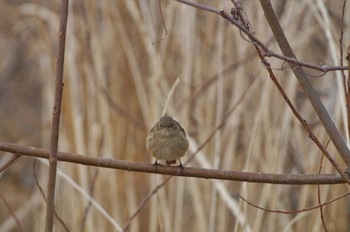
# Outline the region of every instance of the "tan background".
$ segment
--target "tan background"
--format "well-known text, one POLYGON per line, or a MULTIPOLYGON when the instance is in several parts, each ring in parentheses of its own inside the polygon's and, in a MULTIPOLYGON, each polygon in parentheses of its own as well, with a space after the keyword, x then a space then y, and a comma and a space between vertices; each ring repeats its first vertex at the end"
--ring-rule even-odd
MULTIPOLYGON (((151 44, 164 35, 157 0, 105 0, 95 1, 71 0, 68 22, 65 64, 64 87, 59 150, 89 155, 143 162, 155 162, 145 149, 145 138, 148 131, 160 117, 171 89, 178 80, 167 106, 168 113, 181 123, 191 140, 191 147, 200 146, 250 86, 246 95, 223 127, 188 166, 202 167, 207 160, 211 167, 242 171, 278 173, 317 173, 320 166, 321 153, 308 137, 268 77, 268 73, 257 57, 253 46, 243 39, 236 28, 216 15, 172 1, 161 1, 164 19, 169 34, 155 46, 151 44)), ((288 211, 317 205, 317 186, 288 186, 204 180, 191 178, 174 178, 153 196, 130 225, 130 231, 250 231, 323 231, 319 210, 296 214, 267 213, 239 201, 235 193, 264 208, 288 211)), ((8 1, 0 1, 0 140, 20 144, 49 148, 56 59, 59 1, 8 1)), ((68 180, 73 180, 100 205, 122 228, 147 194, 166 177, 162 176, 105 169, 65 163, 58 163, 62 172, 57 179, 56 205, 57 213, 71 231, 93 231, 118 231, 94 205, 85 213, 88 201, 68 180), (82 223, 85 214, 87 223, 82 223)), ((339 65, 339 43, 342 1, 290 1, 272 1, 281 23, 298 58, 307 62, 339 65), (329 26, 324 22, 329 17, 329 26), (332 35, 327 39, 326 31, 332 35), (322 6, 327 12, 322 14, 322 6)), ((33 170, 33 158, 22 158, 0 175, 0 191, 28 231, 44 231, 45 203, 35 185, 33 170)), ((323 144, 327 143, 328 137, 290 70, 274 70, 286 92, 323 144)), ((340 101, 342 90, 335 72, 330 72, 319 78, 310 78, 340 130, 344 134, 344 107, 340 101)), ((242 5, 258 38, 274 51, 279 52, 258 1, 242 1, 242 5)), ((326 227, 334 231, 346 231, 349 227, 349 204, 346 198, 324 207, 326 227)), ((0 205, 0 231, 18 231, 2 200, 0 205)), ((347 191, 347 186, 320 186, 321 202, 330 200, 347 191)), ((48 167, 43 160, 37 160, 36 171, 40 185, 45 191, 48 167)), ((198 1, 230 12, 232 1, 207 1, 198 1)), ((347 47, 349 39, 349 2, 345 18, 344 41, 347 47)), ((324 159, 321 173, 334 173, 332 166, 324 159)), ((269 58, 272 67, 279 69, 283 62, 269 58)), ((342 164, 334 147, 331 143, 328 150, 342 164)), ((55 231, 64 231, 62 225, 55 219, 55 231)), ((1 164, 9 158, 7 154, 0 156, 1 164)), ((313 75, 321 75, 318 71, 306 70, 313 75)), ((181 160, 186 161, 189 154, 181 160)))

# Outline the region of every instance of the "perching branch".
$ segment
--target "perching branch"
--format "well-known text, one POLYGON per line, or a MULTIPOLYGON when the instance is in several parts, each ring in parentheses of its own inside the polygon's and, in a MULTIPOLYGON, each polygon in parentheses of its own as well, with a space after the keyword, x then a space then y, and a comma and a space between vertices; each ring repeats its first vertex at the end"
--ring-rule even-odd
MULTIPOLYGON (((289 185, 309 185, 340 184, 345 183, 344 179, 337 174, 281 174, 259 173, 235 171, 227 170, 186 167, 182 170, 178 167, 161 165, 156 168, 152 163, 141 163, 122 160, 94 157, 65 152, 57 152, 57 160, 67 162, 93 166, 116 169, 121 170, 138 172, 159 174, 177 176, 181 176, 210 179, 215 179, 256 183, 284 184, 289 185)), ((49 151, 45 149, 14 144, 4 142, 0 142, 0 151, 4 151, 12 153, 34 157, 49 159, 49 151)))

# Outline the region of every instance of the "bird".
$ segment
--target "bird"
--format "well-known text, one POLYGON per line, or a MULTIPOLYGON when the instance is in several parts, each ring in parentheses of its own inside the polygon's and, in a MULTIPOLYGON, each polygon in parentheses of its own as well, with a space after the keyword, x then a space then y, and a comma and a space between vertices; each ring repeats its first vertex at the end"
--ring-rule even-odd
POLYGON ((167 165, 175 164, 177 159, 178 159, 180 163, 180 167, 183 168, 180 158, 184 156, 189 147, 189 143, 187 139, 185 130, 182 127, 179 122, 178 122, 171 117, 167 115, 165 115, 156 123, 150 131, 146 139, 146 147, 149 153, 156 158, 154 165, 159 165, 158 160, 166 160, 167 165))

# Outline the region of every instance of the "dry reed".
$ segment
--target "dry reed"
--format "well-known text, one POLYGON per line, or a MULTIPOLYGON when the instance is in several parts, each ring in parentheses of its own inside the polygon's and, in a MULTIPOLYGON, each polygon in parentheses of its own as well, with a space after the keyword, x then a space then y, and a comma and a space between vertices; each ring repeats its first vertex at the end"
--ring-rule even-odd
MULTIPOLYGON (((163 40, 153 45, 164 33, 156 0, 95 1, 71 0, 67 32, 63 103, 59 146, 59 150, 85 154, 98 154, 103 157, 153 163, 145 148, 145 138, 149 129, 159 118, 164 109, 181 123, 191 140, 190 154, 206 139, 230 109, 250 87, 246 96, 221 129, 188 166, 195 166, 258 172, 283 173, 318 173, 322 153, 309 138, 280 95, 254 52, 254 47, 243 39, 238 30, 218 16, 172 1, 161 1, 165 23, 169 33, 163 40), (170 91, 177 79, 179 81, 165 106, 170 91)), ((236 193, 264 208, 289 211, 318 205, 316 186, 284 186, 174 177, 153 196, 130 223, 129 231, 319 231, 323 228, 319 210, 296 214, 268 213, 249 206, 237 198, 236 193)), ((5 36, 0 39, 0 80, 7 100, 16 96, 8 93, 15 77, 25 81, 28 73, 31 81, 20 87, 35 93, 30 102, 24 101, 15 105, 10 99, 11 111, 1 108, 1 140, 48 147, 54 90, 53 84, 58 23, 58 2, 33 1, 0 2, 0 12, 5 15, 0 31, 5 36), (22 72, 15 72, 16 63, 27 64, 22 72), (11 122, 18 135, 5 126, 11 122), (16 108, 26 108, 30 117, 16 108)), ((79 231, 84 222, 83 231, 117 231, 124 227, 148 193, 166 178, 159 175, 127 172, 59 162, 60 173, 57 179, 56 206, 57 213, 71 231, 79 231), (95 203, 88 207, 87 192, 95 203)), ((273 1, 281 23, 299 59, 314 63, 339 64, 338 40, 340 32, 341 1, 273 1)), ((39 192, 35 186, 27 190, 27 196, 17 199, 10 181, 3 181, 12 167, 1 177, 0 186, 4 195, 12 205, 21 220, 29 231, 42 231, 44 227, 45 200, 38 201, 39 192)), ((319 92, 327 108, 341 130, 346 132, 342 86, 337 72, 329 72, 322 78, 313 78, 312 82, 319 92)), ((325 146, 329 138, 290 70, 275 70, 276 75, 290 98, 325 146)), ((279 53, 258 1, 241 1, 257 37, 279 53)), ((347 199, 342 199, 323 208, 328 230, 339 231, 349 227, 347 199)), ((320 186, 322 202, 333 199, 348 189, 342 185, 320 186)), ((10 216, 4 209, 0 209, 0 231, 16 230, 10 216)), ((37 168, 40 186, 45 187, 48 169, 44 161, 37 168)), ((230 11, 232 5, 231 1, 207 1, 200 2, 230 11)), ((324 159, 322 173, 335 173, 334 168, 324 159)), ((283 64, 280 60, 270 59, 271 65, 278 68, 283 64)), ((334 147, 331 143, 328 150, 342 163, 334 147)), ((55 219, 55 231, 64 231, 63 226, 55 219)), ((344 31, 349 32, 349 16, 346 15, 344 31)), ((24 191, 19 181, 13 181, 13 185, 24 191)), ((13 168, 23 169, 19 160, 13 168)), ((7 104, 0 93, 1 104, 7 104)), ((27 175, 32 176, 30 167, 27 175)), ((24 172, 17 170, 13 175, 24 172)), ((26 160, 28 166, 32 161, 26 160)))

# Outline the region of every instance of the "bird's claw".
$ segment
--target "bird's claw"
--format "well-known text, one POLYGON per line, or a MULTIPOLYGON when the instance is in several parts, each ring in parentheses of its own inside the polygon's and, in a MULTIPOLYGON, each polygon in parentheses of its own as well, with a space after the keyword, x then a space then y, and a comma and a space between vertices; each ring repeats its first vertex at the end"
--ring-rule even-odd
POLYGON ((153 165, 155 166, 155 171, 157 172, 158 165, 159 167, 161 164, 157 162, 157 158, 153 165))

